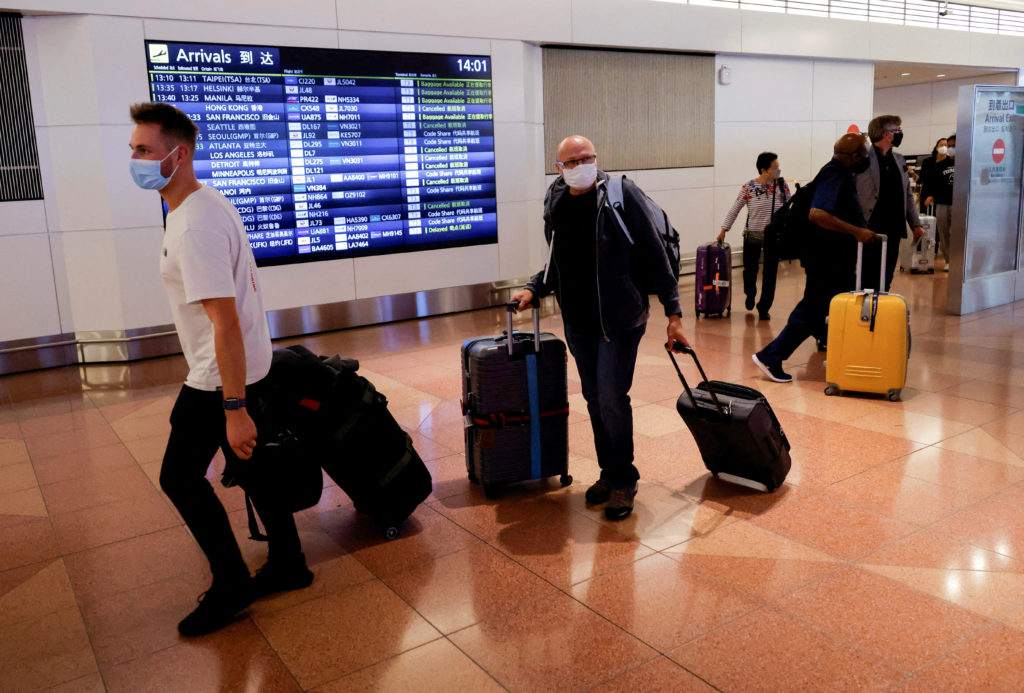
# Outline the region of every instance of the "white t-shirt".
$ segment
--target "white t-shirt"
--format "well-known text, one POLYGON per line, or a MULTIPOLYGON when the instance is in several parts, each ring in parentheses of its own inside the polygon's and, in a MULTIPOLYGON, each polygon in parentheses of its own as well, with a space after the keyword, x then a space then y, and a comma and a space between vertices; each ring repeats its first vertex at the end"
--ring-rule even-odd
POLYGON ((272 355, 268 324, 262 304, 254 257, 239 214, 232 204, 217 190, 204 185, 187 197, 182 204, 167 216, 160 263, 161 274, 171 307, 173 318, 189 369, 186 385, 201 390, 215 390, 223 384, 216 359, 213 325, 200 302, 204 299, 234 297, 243 336, 246 361, 246 384, 251 384, 265 377, 269 371, 272 355))

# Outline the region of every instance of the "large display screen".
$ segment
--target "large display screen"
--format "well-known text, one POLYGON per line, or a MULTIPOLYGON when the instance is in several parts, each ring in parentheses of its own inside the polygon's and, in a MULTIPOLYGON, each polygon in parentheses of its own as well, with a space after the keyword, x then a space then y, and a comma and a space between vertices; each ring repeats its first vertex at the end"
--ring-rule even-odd
POLYGON ((239 210, 259 266, 481 244, 497 242, 491 63, 489 56, 454 55, 146 41, 151 100, 171 103, 189 115, 199 128, 194 168, 199 181, 221 191, 239 210))

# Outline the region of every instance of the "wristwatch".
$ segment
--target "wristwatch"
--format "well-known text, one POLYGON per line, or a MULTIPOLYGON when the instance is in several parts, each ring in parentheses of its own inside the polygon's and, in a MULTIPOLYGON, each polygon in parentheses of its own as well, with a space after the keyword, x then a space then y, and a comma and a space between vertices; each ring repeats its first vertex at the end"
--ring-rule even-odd
POLYGON ((223 410, 238 410, 246 407, 246 400, 243 398, 225 398, 223 401, 223 410))

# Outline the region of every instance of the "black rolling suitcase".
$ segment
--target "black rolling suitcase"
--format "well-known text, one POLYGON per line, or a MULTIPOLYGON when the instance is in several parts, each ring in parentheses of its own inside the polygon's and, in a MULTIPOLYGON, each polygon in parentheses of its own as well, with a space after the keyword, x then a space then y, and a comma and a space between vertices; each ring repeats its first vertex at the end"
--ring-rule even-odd
POLYGON ((283 375, 275 385, 274 395, 290 414, 293 431, 317 458, 324 470, 352 500, 357 511, 367 515, 380 525, 389 539, 397 536, 399 526, 432 491, 432 480, 428 470, 415 450, 410 437, 394 419, 387 407, 387 399, 365 378, 357 374, 358 362, 336 356, 328 358, 317 356, 302 346, 296 345, 274 353, 274 364, 283 375))
POLYGON ((553 334, 540 332, 538 306, 534 307, 534 330, 533 334, 513 332, 512 317, 516 301, 506 305, 508 313, 508 329, 501 335, 469 339, 463 344, 461 353, 463 380, 462 410, 464 415, 467 472, 472 482, 481 484, 488 497, 494 497, 500 485, 558 475, 564 487, 573 481, 568 474, 568 404, 566 374, 566 345, 553 334))
POLYGON ((677 400, 677 410, 694 437, 706 467, 717 478, 764 491, 773 491, 783 483, 791 467, 790 446, 779 422, 763 394, 752 388, 718 381, 708 381, 694 351, 676 342, 672 349, 692 356, 703 380, 695 389, 689 387, 671 351, 670 356, 685 390, 677 400))

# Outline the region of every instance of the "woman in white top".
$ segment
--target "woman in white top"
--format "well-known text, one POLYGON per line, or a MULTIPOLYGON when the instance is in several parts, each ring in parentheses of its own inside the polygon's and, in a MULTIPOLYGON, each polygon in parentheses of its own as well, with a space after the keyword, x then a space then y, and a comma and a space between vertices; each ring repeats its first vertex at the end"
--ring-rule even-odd
MULTIPOLYGON (((743 185, 736 200, 722 225, 718 240, 722 242, 742 208, 746 206, 748 211, 743 244, 743 276, 746 299, 745 306, 747 310, 754 310, 757 290, 756 283, 758 268, 764 248, 764 229, 773 215, 791 196, 788 187, 782 178, 777 154, 763 151, 756 159, 756 165, 759 175, 743 185)), ((764 255, 763 284, 760 300, 756 301, 760 320, 770 320, 769 311, 774 300, 778 260, 773 254, 767 251, 764 255)))

